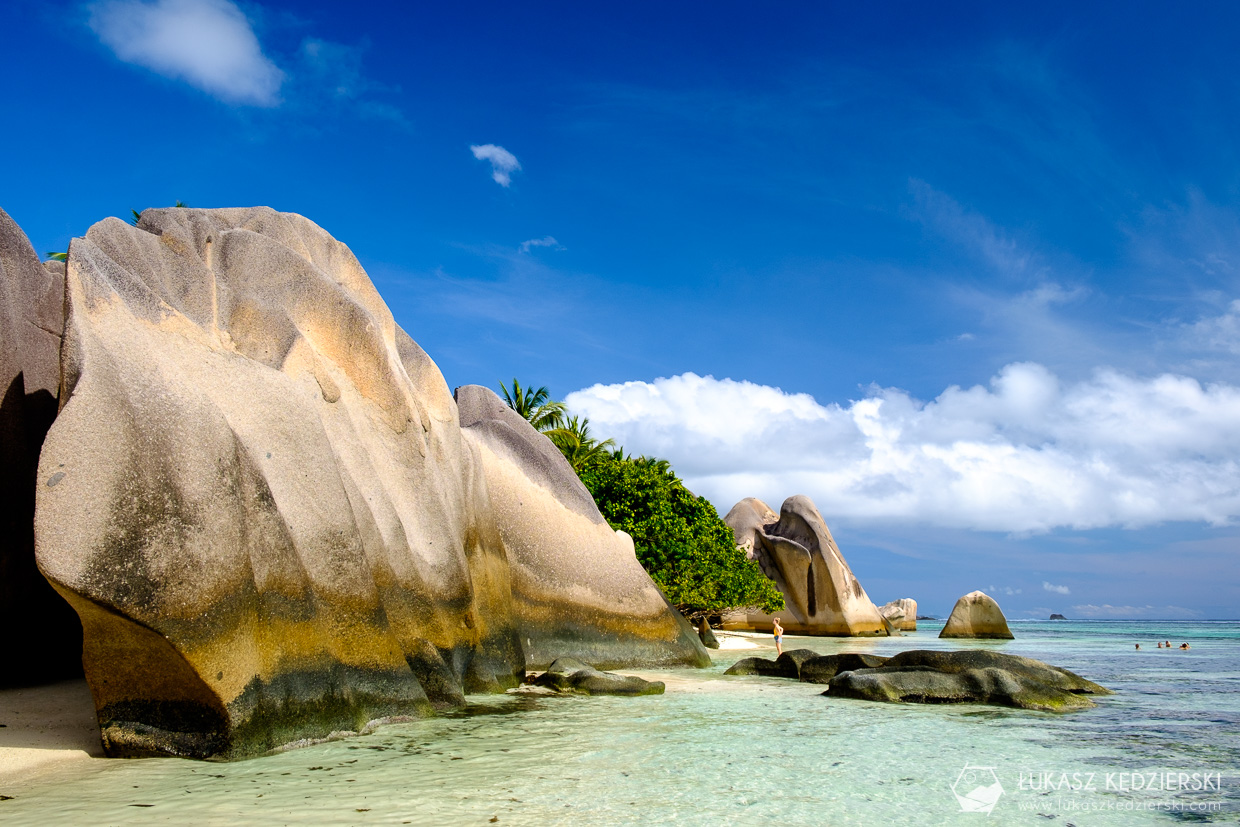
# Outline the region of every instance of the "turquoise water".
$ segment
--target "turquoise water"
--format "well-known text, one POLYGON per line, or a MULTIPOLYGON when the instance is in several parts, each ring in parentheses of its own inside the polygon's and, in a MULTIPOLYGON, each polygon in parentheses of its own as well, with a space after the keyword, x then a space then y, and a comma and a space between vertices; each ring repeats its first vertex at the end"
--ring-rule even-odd
POLYGON ((988 824, 1121 825, 1240 822, 1240 622, 1055 622, 1014 622, 1017 641, 940 643, 937 623, 923 622, 921 631, 892 639, 789 638, 785 647, 890 654, 912 648, 989 648, 1047 660, 1116 690, 1092 710, 1063 716, 990 707, 890 705, 823 697, 821 687, 778 679, 722 676, 731 662, 766 650, 720 650, 711 669, 636 673, 668 681, 668 694, 641 699, 512 695, 477 698, 465 714, 381 728, 371 734, 228 765, 177 760, 95 761, 42 777, 0 804, 3 825, 95 824, 106 825, 634 824, 738 825, 988 824), (996 786, 1003 788, 990 815, 963 812, 955 794, 996 786), (1135 778, 1160 782, 1209 773, 1203 790, 1132 790, 1135 778), (1155 649, 1159 639, 1191 643, 1190 651, 1155 649))

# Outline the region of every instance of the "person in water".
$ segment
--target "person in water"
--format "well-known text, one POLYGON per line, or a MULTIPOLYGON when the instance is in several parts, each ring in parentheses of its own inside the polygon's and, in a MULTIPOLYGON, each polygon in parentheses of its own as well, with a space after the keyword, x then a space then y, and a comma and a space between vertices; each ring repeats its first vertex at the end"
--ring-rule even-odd
POLYGON ((1135 644, 1135 649, 1138 650, 1141 648, 1139 643, 1135 644))
POLYGON ((1187 650, 1190 648, 1189 644, 1185 642, 1181 644, 1179 648, 1182 650, 1187 650))
POLYGON ((773 631, 774 639, 777 651, 777 655, 782 655, 782 638, 784 630, 778 617, 776 617, 773 622, 773 631))

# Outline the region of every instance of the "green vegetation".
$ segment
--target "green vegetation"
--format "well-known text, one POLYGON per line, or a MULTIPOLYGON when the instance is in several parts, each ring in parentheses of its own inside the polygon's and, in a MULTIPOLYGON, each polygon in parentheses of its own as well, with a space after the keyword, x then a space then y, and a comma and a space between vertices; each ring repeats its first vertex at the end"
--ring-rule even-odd
POLYGON ((687 490, 665 459, 629 456, 610 439, 598 440, 590 432, 587 418, 570 416, 562 403, 552 401, 546 388, 523 389, 514 378, 511 388, 501 386, 506 403, 544 434, 562 451, 613 529, 626 531, 633 539, 638 559, 667 597, 688 618, 752 606, 772 613, 784 608, 783 596, 757 565, 736 548, 733 532, 722 520, 711 503, 687 490))

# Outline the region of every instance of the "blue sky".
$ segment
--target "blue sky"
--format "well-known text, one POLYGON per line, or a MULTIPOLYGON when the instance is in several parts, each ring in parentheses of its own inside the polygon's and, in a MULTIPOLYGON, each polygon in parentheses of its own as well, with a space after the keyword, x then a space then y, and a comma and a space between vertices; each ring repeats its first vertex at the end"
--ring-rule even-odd
POLYGON ((0 9, 0 63, 4 70, 1 202, 41 251, 61 250, 99 218, 179 200, 201 207, 263 204, 306 215, 353 248, 404 326, 437 361, 450 384, 542 383, 631 451, 663 455, 723 512, 740 496, 813 496, 866 589, 879 602, 910 595, 935 614, 975 587, 992 591, 1010 616, 1240 617, 1240 282, 1240 51, 1233 48, 1240 8, 1228 3, 1006 4, 653 4, 293 4, 187 0, 18 3, 0 9))

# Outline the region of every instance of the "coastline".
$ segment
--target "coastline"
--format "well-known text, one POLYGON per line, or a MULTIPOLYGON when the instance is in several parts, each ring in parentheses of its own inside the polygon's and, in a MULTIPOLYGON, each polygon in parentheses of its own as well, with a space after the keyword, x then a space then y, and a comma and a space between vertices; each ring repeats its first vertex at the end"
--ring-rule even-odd
POLYGON ((7 786, 26 782, 69 764, 103 758, 103 751, 91 693, 84 678, 52 684, 0 690, 0 759, 0 795, 5 795, 7 786))

